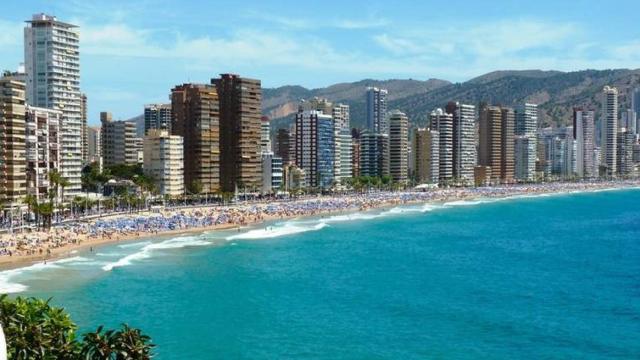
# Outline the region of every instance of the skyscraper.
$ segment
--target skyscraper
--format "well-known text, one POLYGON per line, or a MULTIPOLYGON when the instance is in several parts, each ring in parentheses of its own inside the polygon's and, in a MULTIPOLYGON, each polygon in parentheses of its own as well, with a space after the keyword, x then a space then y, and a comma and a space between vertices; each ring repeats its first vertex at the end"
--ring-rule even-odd
POLYGON ((83 164, 88 164, 88 117, 87 98, 86 94, 81 94, 81 109, 82 131, 82 160, 83 164))
POLYGON ((25 100, 25 83, 5 78, 0 78, 0 198, 5 209, 23 206, 22 199, 26 194, 27 186, 26 167, 25 100))
POLYGON ((389 172, 392 179, 395 182, 403 184, 407 182, 408 170, 408 152, 409 148, 408 143, 408 119, 406 114, 396 110, 391 112, 389 119, 389 172))
POLYGON ((632 91, 631 101, 632 103, 631 110, 633 111, 636 118, 636 133, 640 133, 640 87, 635 87, 632 91))
POLYGON ((492 182, 511 183, 514 178, 514 166, 515 156, 514 151, 515 141, 514 136, 515 118, 513 109, 504 107, 494 106, 483 106, 480 112, 480 128, 479 165, 490 167, 492 182))
POLYGON ((149 129, 166 130, 170 135, 171 131, 171 104, 147 104, 144 108, 144 134, 148 134, 149 129))
POLYGON ((301 109, 296 115, 296 166, 305 171, 305 182, 308 186, 326 189, 333 185, 334 177, 334 153, 335 149, 334 140, 334 127, 331 115, 324 114, 322 111, 301 109))
POLYGON ((352 167, 351 165, 352 171, 352 176, 355 178, 360 176, 360 162, 361 158, 360 135, 361 134, 360 130, 353 128, 351 131, 352 150, 351 153, 352 167))
POLYGON ((439 135, 437 131, 426 128, 418 128, 413 133, 412 147, 413 153, 413 166, 414 172, 413 176, 416 183, 421 184, 428 183, 437 184, 439 177, 439 135))
POLYGON ((203 193, 214 193, 220 189, 220 152, 219 103, 218 94, 214 86, 203 84, 183 84, 173 88, 171 93, 172 115, 171 127, 172 135, 177 135, 183 137, 184 171, 184 185, 187 190, 195 190, 201 184, 203 193))
POLYGON ((387 97, 388 93, 387 90, 374 87, 368 87, 366 94, 366 125, 369 132, 372 132, 388 134, 387 113, 387 97))
POLYGON ((341 182, 352 177, 352 142, 350 128, 350 106, 343 104, 336 104, 332 110, 332 114, 334 125, 334 137, 335 141, 334 162, 334 174, 336 181, 341 182))
POLYGON ((59 21, 55 17, 44 14, 37 14, 32 17, 24 31, 25 61, 27 77, 27 103, 36 107, 50 108, 62 111, 61 135, 62 139, 62 151, 61 174, 68 180, 70 185, 65 189, 65 196, 74 197, 81 189, 82 147, 83 140, 82 97, 80 90, 79 36, 75 25, 70 24, 59 21))
POLYGON ((629 177, 635 174, 635 166, 633 160, 633 146, 636 141, 635 134, 630 131, 625 129, 624 131, 619 131, 617 135, 618 139, 617 140, 617 163, 618 175, 622 177, 629 177))
POLYGON ((389 176, 389 135, 366 130, 360 134, 360 159, 359 170, 360 176, 378 177, 389 176))
POLYGON ((515 160, 514 164, 515 170, 515 179, 522 181, 531 181, 535 179, 537 148, 537 124, 538 120, 537 111, 537 105, 526 103, 518 106, 515 110, 515 133, 516 137, 515 148, 515 160))
POLYGON ((260 149, 261 107, 262 92, 260 80, 245 78, 232 74, 221 74, 220 78, 212 80, 212 84, 216 87, 219 99, 220 123, 220 177, 222 189, 226 191, 234 191, 238 188, 259 191, 262 185, 262 178, 260 149))
POLYGON ((430 126, 432 130, 438 131, 439 135, 439 152, 439 176, 441 184, 453 180, 453 115, 445 112, 439 108, 431 112, 430 117, 430 126))
POLYGON ((602 125, 601 156, 601 166, 603 174, 607 176, 614 176, 617 172, 617 132, 618 128, 617 124, 618 120, 618 93, 617 89, 613 87, 605 86, 603 90, 604 98, 602 113, 603 117, 602 125))
POLYGON ((593 160, 593 156, 595 145, 595 112, 592 110, 587 110, 580 108, 574 108, 573 115, 573 137, 576 143, 576 175, 581 178, 591 178, 597 176, 598 173, 593 160))
POLYGON ((102 157, 101 144, 101 129, 98 127, 88 127, 88 159, 90 163, 97 162, 100 167, 102 166, 102 162, 101 155, 102 157))
POLYGON ((453 115, 453 146, 452 159, 453 163, 452 174, 455 179, 471 184, 474 178, 474 168, 476 164, 476 146, 475 125, 476 119, 475 106, 464 104, 457 102, 449 102, 445 109, 447 113, 453 115))

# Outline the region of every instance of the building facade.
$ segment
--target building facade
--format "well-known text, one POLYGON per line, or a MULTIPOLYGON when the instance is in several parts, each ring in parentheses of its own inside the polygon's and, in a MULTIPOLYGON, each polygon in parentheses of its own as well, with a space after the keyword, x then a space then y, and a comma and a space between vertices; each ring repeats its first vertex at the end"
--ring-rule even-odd
POLYGON ((514 151, 515 157, 514 166, 515 170, 514 175, 516 180, 521 181, 531 181, 535 179, 536 171, 537 145, 538 113, 536 104, 525 103, 516 107, 515 112, 515 128, 514 132, 516 138, 514 151))
POLYGON ((603 120, 601 124, 601 174, 607 176, 615 176, 617 173, 617 142, 618 120, 618 90, 613 87, 605 86, 603 90, 604 99, 602 111, 603 120))
POLYGON ((592 110, 588 110, 580 108, 575 108, 573 112, 573 137, 576 143, 576 175, 580 178, 592 178, 598 176, 598 170, 594 163, 595 135, 595 112, 592 110))
POLYGON ((144 138, 144 173, 153 180, 160 194, 175 197, 183 196, 185 192, 184 177, 184 165, 183 140, 181 136, 174 135, 170 135, 167 130, 150 128, 144 138))
POLYGON ((360 176, 377 177, 390 176, 389 151, 389 136, 386 134, 371 132, 367 131, 360 133, 360 159, 359 170, 360 176))
POLYGON ((451 114, 453 118, 453 130, 452 173, 453 178, 467 184, 472 184, 474 177, 474 168, 477 162, 476 145, 476 130, 475 126, 476 120, 476 111, 475 106, 456 102, 449 102, 445 109, 446 113, 451 114))
POLYGON ((445 112, 439 108, 431 112, 430 117, 430 128, 439 133, 439 152, 439 181, 442 183, 447 183, 453 181, 453 150, 454 146, 453 141, 453 115, 445 112))
POLYGON ((144 135, 148 134, 149 130, 153 129, 160 130, 166 130, 170 135, 171 131, 171 104, 148 104, 144 106, 144 135))
POLYGON ((0 77, 0 196, 5 210, 24 206, 21 202, 27 191, 26 160, 26 151, 25 96, 26 88, 23 82, 0 77))
POLYGON ((37 14, 32 17, 24 31, 25 61, 27 80, 27 103, 34 106, 59 110, 63 113, 61 128, 62 160, 60 169, 62 176, 69 181, 69 185, 65 190, 65 196, 72 197, 79 193, 81 189, 82 153, 83 141, 83 107, 80 86, 79 36, 77 26, 59 21, 55 17, 44 14, 37 14))
POLYGON ((387 113, 387 98, 388 92, 387 90, 374 87, 368 87, 366 91, 366 127, 369 132, 388 134, 387 113))
POLYGON ((437 184, 439 179, 439 135, 437 131, 426 128, 419 128, 414 130, 412 139, 413 179, 418 184, 437 184))
POLYGON ((305 182, 307 186, 314 188, 321 188, 326 189, 332 187, 334 180, 334 166, 335 152, 334 128, 332 116, 316 110, 303 110, 296 113, 296 166, 303 170, 305 174, 305 182))
POLYGON ((514 179, 515 156, 514 151, 515 141, 514 137, 515 119, 514 110, 510 108, 497 106, 483 106, 480 112, 479 141, 479 165, 490 168, 491 180, 492 183, 512 183, 514 179))
POLYGON ((61 145, 60 140, 61 130, 60 125, 62 121, 62 112, 58 110, 34 107, 27 105, 25 118, 26 124, 26 155, 27 165, 26 169, 27 183, 27 193, 35 196, 36 200, 40 202, 48 199, 50 195, 59 200, 61 193, 61 188, 56 195, 50 193, 55 190, 50 182, 50 174, 59 169, 61 161, 61 145))
POLYGON ((408 127, 409 127, 407 115, 397 110, 391 112, 389 118, 389 172, 393 181, 402 184, 406 184, 408 179, 408 158, 409 154, 408 133, 408 127))
POLYGON ((104 166, 109 166, 121 164, 134 165, 139 163, 140 140, 137 136, 136 127, 135 123, 128 121, 112 121, 110 113, 101 113, 101 132, 100 139, 104 166))
POLYGON ((181 136, 183 140, 184 168, 184 186, 188 189, 193 189, 200 185, 204 194, 211 194, 217 192, 221 187, 220 164, 221 158, 219 118, 219 103, 218 94, 214 86, 203 84, 183 84, 173 88, 171 94, 172 113, 171 128, 172 135, 181 136))

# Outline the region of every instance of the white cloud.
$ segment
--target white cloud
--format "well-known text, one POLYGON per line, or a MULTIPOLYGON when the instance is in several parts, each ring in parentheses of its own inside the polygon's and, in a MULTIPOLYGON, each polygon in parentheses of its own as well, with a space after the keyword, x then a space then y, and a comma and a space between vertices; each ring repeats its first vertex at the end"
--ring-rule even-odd
POLYGON ((245 13, 245 17, 278 25, 284 28, 295 29, 314 29, 333 28, 347 30, 353 30, 375 28, 383 27, 389 24, 388 19, 372 16, 361 19, 312 17, 290 17, 252 11, 245 13))
POLYGON ((6 21, 0 19, 0 46, 13 46, 22 45, 23 39, 23 33, 24 23, 17 23, 6 21))

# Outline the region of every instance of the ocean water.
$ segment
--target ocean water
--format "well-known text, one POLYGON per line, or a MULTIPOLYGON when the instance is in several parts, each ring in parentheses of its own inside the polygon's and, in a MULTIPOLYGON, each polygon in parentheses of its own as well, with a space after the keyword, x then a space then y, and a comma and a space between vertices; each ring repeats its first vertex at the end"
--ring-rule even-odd
POLYGON ((69 259, 0 273, 0 290, 52 298, 55 304, 64 306, 85 332, 101 324, 114 327, 123 322, 143 329, 156 342, 157 359, 433 359, 517 359, 640 359, 640 190, 625 190, 592 193, 519 198, 502 201, 487 200, 455 202, 443 205, 416 205, 316 219, 291 220, 232 232, 150 239, 98 248, 93 253, 79 252, 69 259))

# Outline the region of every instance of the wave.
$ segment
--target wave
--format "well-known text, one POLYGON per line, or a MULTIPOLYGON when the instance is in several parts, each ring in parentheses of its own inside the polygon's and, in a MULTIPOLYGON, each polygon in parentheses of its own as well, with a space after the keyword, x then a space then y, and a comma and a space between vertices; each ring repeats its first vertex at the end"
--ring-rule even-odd
POLYGON ((311 225, 306 225, 301 222, 287 222, 280 226, 272 226, 262 229, 256 229, 243 233, 227 237, 226 240, 228 241, 240 239, 251 240, 269 238, 273 238, 283 236, 296 234, 311 231, 317 231, 329 225, 324 220, 311 225))
POLYGON ((105 271, 110 271, 116 268, 131 265, 133 261, 142 260, 151 257, 153 252, 159 250, 177 249, 186 247, 211 245, 211 242, 199 239, 198 237, 191 236, 175 238, 156 243, 149 242, 139 251, 128 255, 114 262, 108 263, 101 268, 105 271))
POLYGON ((118 245, 119 248, 127 249, 128 248, 135 248, 142 247, 144 246, 153 243, 150 241, 142 241, 144 242, 139 242, 127 244, 118 245))

